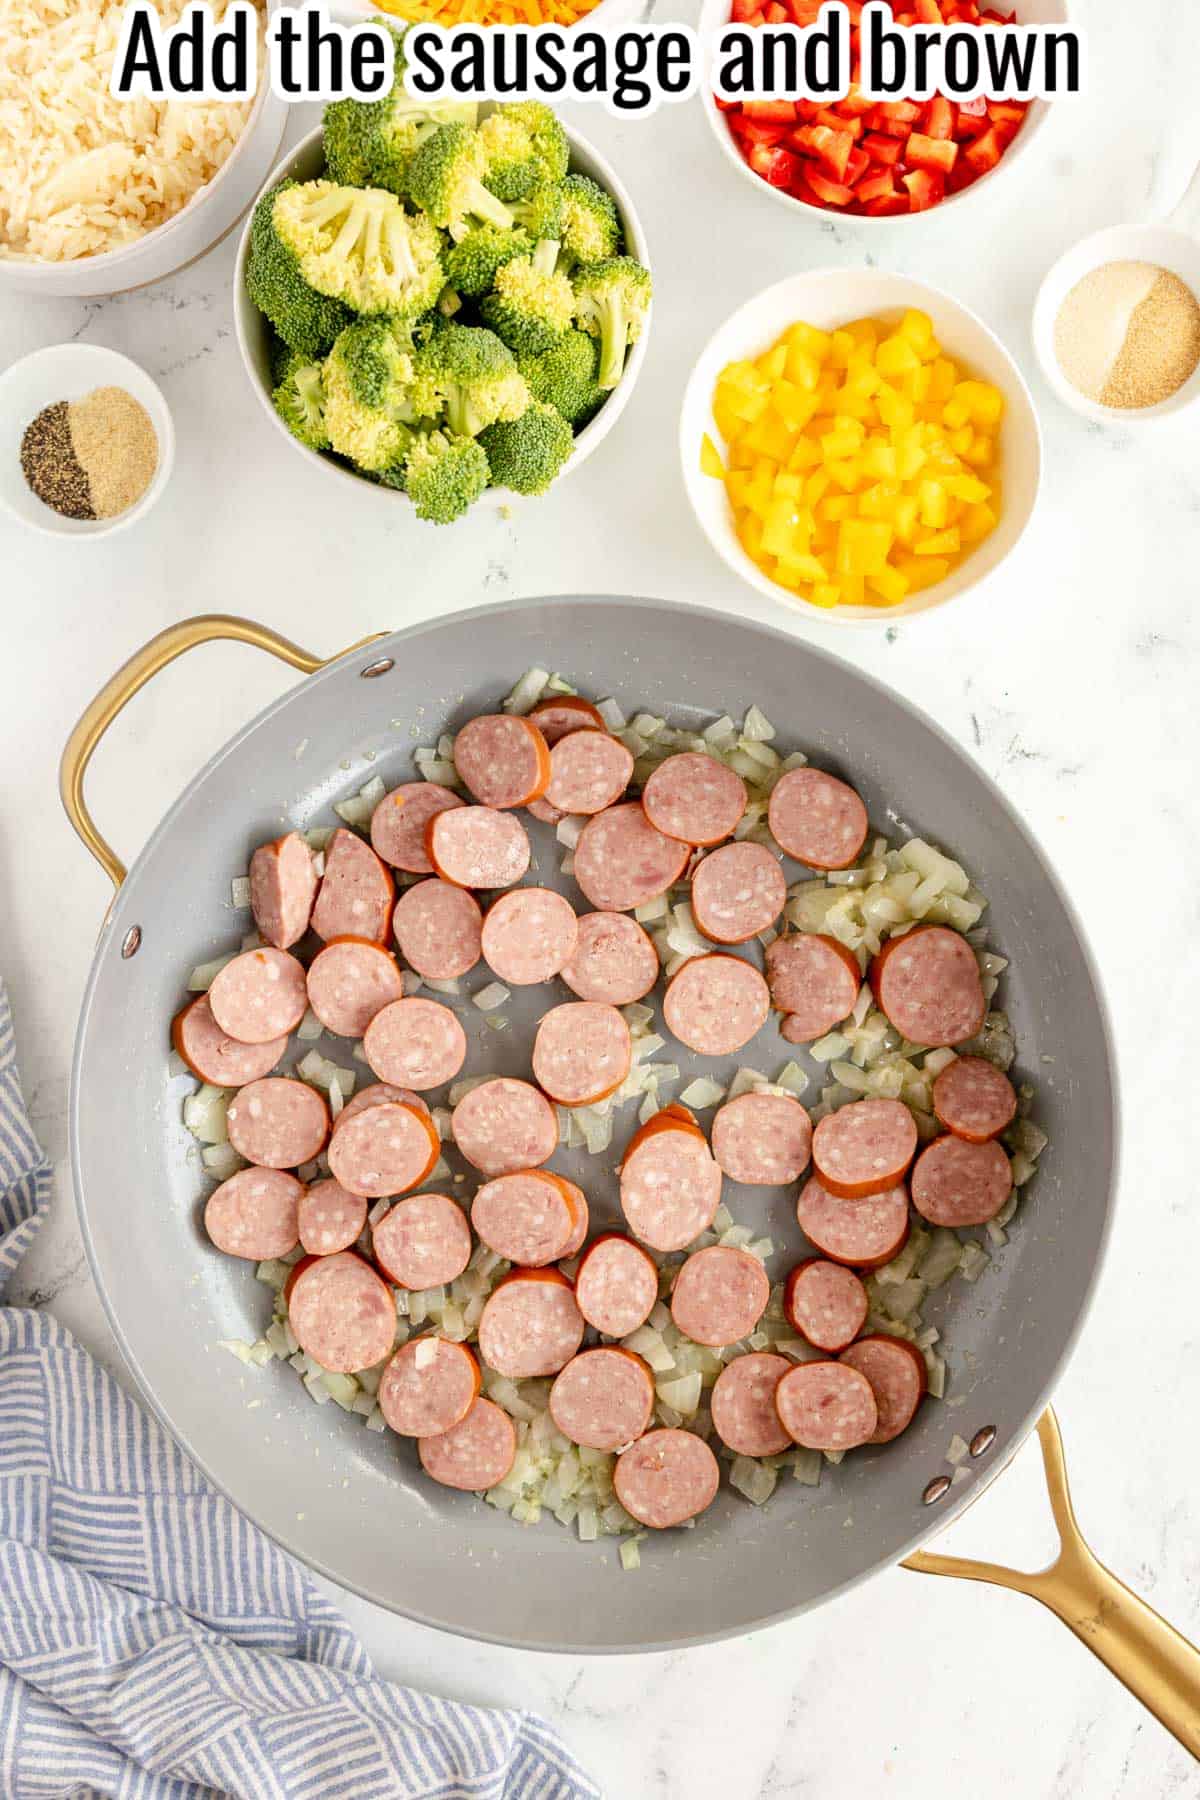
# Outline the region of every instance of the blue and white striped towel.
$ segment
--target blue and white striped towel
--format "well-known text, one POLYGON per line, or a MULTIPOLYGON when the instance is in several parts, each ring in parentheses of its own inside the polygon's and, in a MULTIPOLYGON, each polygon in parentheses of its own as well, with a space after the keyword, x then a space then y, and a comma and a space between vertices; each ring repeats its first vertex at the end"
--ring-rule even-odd
MULTIPOLYGON (((599 1792, 546 1724, 531 1714, 460 1706, 375 1678, 364 1648, 304 1573, 211 1489, 171 1440, 51 1317, 0 1306, 0 1795, 11 1800, 381 1800, 598 1800, 599 1792)), ((50 1170, 30 1127, 20 1088, 9 1003, 0 982, 0 1293, 28 1247, 50 1198, 50 1170)))

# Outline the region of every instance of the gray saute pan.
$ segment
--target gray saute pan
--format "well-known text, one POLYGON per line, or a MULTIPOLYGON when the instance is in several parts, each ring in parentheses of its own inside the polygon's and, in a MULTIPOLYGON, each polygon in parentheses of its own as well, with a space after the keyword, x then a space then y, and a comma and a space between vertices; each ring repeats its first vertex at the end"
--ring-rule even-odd
MULTIPOLYGON (((130 1367, 155 1412, 211 1479, 282 1545, 339 1583, 418 1621, 491 1641, 576 1653, 670 1648, 742 1632, 814 1607, 893 1563, 1021 1585, 1056 1610, 1196 1749, 1197 1654, 1092 1559, 1074 1532, 1052 1415, 1040 1425, 1065 1551, 1051 1572, 1031 1578, 918 1552, 994 1476, 1037 1422, 1081 1328, 1108 1236, 1118 1149, 1111 1031, 1093 964, 1072 908, 1038 847, 995 787, 933 723, 874 680, 782 631, 660 601, 595 596, 520 602, 460 612, 357 647, 326 663, 250 622, 209 616, 168 628, 114 676, 78 724, 63 758, 63 798, 75 827, 118 887, 99 942, 78 1028, 71 1097, 71 1158, 92 1270, 130 1367), (1002 992, 1020 1043, 1018 1070, 1037 1080, 1036 1116, 1051 1138, 1009 1241, 973 1289, 951 1282, 926 1312, 946 1338, 954 1411, 928 1401, 905 1436, 889 1448, 856 1452, 813 1489, 787 1481, 763 1510, 726 1491, 692 1531, 647 1541, 636 1578, 619 1574, 613 1540, 586 1547, 552 1521, 530 1528, 420 1477, 411 1445, 309 1400, 285 1365, 247 1373, 217 1342, 258 1336, 269 1315, 269 1295, 247 1267, 212 1252, 197 1223, 204 1184, 179 1113, 188 1081, 169 1078, 167 1030, 192 966, 235 945, 249 918, 230 911, 230 885, 256 844, 287 829, 332 821, 331 804, 379 774, 389 786, 412 775, 412 749, 495 705, 531 664, 564 671, 584 693, 696 721, 757 703, 776 725, 783 749, 800 748, 862 790, 873 819, 929 837, 964 862, 990 901, 991 944, 1012 961, 1002 992), (94 826, 82 796, 86 762, 113 716, 152 675, 187 648, 231 637, 277 654, 307 676, 217 752, 167 814, 127 874, 94 826), (939 1496, 934 1482, 952 1431, 977 1442, 970 1480, 939 1496), (248 1411, 242 1377, 256 1382, 266 1405, 248 1411)), ((529 1025, 547 999, 533 991, 502 1034, 468 1018, 472 1071, 527 1072, 529 1025)), ((776 1238, 776 1268, 789 1266, 799 1244, 788 1193, 727 1186, 735 1216, 776 1238)), ((616 1216, 615 1156, 559 1153, 558 1165, 587 1188, 596 1225, 616 1216)), ((707 1066, 721 1080, 738 1060, 772 1071, 790 1053, 771 1024, 727 1068, 707 1066)), ((535 841, 535 879, 566 886, 549 832, 535 841)), ((689 1080, 699 1061, 671 1047, 689 1080)))

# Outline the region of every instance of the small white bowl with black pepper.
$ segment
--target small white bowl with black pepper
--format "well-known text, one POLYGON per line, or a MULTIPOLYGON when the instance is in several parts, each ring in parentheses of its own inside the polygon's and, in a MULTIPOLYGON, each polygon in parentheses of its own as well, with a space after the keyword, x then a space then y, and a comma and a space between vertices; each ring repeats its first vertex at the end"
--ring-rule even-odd
POLYGON ((97 345, 68 343, 37 350, 0 373, 0 505, 29 528, 59 537, 94 538, 127 528, 146 515, 164 490, 173 467, 175 443, 171 414, 160 388, 144 370, 122 354, 97 345))

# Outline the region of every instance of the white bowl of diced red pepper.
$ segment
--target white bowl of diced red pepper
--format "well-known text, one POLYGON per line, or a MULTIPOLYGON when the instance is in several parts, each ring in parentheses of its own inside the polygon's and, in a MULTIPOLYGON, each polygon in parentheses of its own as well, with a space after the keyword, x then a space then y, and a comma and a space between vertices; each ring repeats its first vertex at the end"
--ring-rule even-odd
MULTIPOLYGON (((1051 103, 977 100, 957 104, 938 94, 928 101, 868 102, 853 81, 845 98, 823 107, 808 101, 776 100, 730 104, 704 89, 704 107, 723 154, 741 174, 795 212, 848 217, 868 227, 963 204, 993 190, 996 179, 1025 159, 1044 128, 1051 103)), ((1068 21, 1068 0, 1017 0, 1003 10, 978 0, 890 0, 897 23, 1062 25, 1068 21)), ((705 0, 700 30, 705 41, 729 23, 815 24, 824 0, 705 0)), ((853 28, 862 0, 847 0, 853 28)))

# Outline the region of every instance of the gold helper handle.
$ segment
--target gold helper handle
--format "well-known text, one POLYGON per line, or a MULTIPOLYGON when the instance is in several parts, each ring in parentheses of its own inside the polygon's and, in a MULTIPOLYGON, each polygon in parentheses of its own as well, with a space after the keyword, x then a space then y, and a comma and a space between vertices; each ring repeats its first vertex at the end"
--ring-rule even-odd
POLYGON ((1029 1574, 987 1562, 918 1550, 902 1566, 921 1573, 958 1577, 998 1585, 1035 1598, 1052 1611, 1160 1721, 1194 1757, 1200 1759, 1200 1652, 1120 1581, 1096 1557, 1080 1533, 1071 1502, 1061 1436, 1053 1409, 1045 1410, 1037 1428, 1053 1517, 1060 1537, 1060 1554, 1049 1567, 1029 1574))
MULTIPOLYGON (((196 616, 168 627, 143 646, 115 673, 86 708, 69 736, 60 764, 60 793, 66 813, 77 834, 110 878, 115 889, 119 889, 128 871, 96 826, 84 798, 84 780, 91 757, 107 730, 128 702, 165 667, 192 648, 217 640, 235 640, 268 652, 302 673, 310 675, 338 657, 323 658, 313 655, 266 626, 230 615, 213 614, 196 616)), ((378 640, 385 633, 374 633, 339 653, 338 658, 378 640)))

